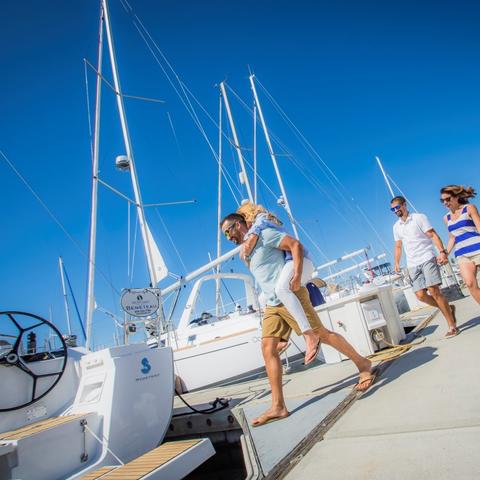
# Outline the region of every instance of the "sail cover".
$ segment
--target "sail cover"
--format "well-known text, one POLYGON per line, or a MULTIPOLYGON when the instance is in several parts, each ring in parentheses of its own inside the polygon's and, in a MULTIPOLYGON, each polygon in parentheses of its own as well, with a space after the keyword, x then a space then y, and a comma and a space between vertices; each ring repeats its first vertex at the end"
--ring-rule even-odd
POLYGON ((161 254, 157 245, 153 237, 148 224, 146 224, 146 229, 148 238, 148 242, 151 253, 155 275, 157 284, 162 280, 168 275, 168 269, 161 254))

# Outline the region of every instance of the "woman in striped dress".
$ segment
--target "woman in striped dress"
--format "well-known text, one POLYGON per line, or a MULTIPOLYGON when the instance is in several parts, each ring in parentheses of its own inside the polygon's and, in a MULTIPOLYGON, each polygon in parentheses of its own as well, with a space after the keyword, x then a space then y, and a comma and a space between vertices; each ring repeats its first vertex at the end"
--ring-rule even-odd
POLYGON ((450 236, 447 248, 447 255, 454 249, 457 262, 464 281, 474 299, 480 304, 480 290, 477 279, 477 272, 480 265, 480 216, 476 206, 469 204, 469 199, 477 195, 472 187, 466 187, 459 185, 450 185, 441 189, 441 202, 451 211, 443 218, 449 231, 450 236))

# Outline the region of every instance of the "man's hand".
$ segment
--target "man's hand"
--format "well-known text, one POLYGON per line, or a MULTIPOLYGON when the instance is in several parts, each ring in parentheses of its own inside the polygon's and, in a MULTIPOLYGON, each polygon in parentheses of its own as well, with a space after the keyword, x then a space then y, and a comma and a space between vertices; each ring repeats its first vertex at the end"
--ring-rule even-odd
POLYGON ((442 251, 437 257, 437 263, 440 265, 444 265, 448 263, 448 257, 445 252, 442 251))
POLYGON ((301 279, 299 275, 294 275, 290 281, 290 288, 292 292, 295 292, 299 290, 301 286, 301 279))
POLYGON ((395 273, 399 273, 401 272, 400 267, 398 263, 395 263, 394 267, 394 271, 395 273))

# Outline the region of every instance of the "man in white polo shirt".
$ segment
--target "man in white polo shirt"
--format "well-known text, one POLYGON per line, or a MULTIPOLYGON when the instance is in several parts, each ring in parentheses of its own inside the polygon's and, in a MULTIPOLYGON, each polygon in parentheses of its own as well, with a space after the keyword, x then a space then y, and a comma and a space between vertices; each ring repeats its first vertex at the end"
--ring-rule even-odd
POLYGON ((448 263, 447 254, 442 241, 431 225, 426 215, 417 213, 408 213, 406 199, 400 195, 391 200, 391 210, 398 218, 393 228, 395 243, 395 271, 399 271, 400 260, 403 246, 407 259, 407 265, 412 282, 413 288, 418 299, 432 306, 439 308, 447 321, 449 328, 445 337, 450 338, 455 336, 459 333, 454 315, 456 306, 450 306, 447 300, 442 294, 439 287, 442 283, 439 264, 448 263), (434 243, 439 252, 438 258, 435 253, 434 243))

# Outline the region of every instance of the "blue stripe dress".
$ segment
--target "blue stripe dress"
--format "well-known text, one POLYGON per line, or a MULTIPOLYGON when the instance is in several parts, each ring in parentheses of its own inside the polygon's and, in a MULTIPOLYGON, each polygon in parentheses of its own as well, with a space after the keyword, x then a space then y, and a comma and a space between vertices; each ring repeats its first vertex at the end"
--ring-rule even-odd
POLYGON ((450 213, 447 216, 448 231, 455 237, 455 256, 458 257, 462 256, 469 257, 480 254, 480 235, 473 221, 467 211, 467 205, 465 205, 461 213, 457 219, 453 220, 450 213))

